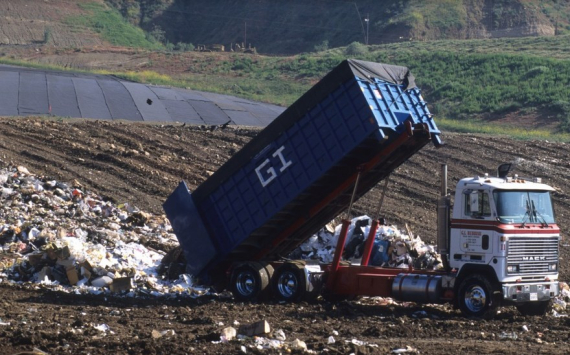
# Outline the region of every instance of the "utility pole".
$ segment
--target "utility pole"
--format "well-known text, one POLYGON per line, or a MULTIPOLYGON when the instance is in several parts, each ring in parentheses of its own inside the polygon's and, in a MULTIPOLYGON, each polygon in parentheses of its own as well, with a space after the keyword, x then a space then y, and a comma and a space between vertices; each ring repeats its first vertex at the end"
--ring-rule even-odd
POLYGON ((244 48, 247 48, 247 22, 244 21, 244 48))
POLYGON ((367 17, 365 19, 366 25, 366 29, 365 44, 368 45, 369 43, 369 13, 367 13, 367 17))

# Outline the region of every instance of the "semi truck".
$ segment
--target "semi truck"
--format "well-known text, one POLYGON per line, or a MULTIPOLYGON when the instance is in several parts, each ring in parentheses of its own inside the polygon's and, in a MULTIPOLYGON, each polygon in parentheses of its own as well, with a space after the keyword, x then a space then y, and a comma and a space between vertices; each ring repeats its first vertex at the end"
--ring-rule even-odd
POLYGON ((551 300, 558 294, 558 251, 559 229, 556 224, 550 194, 554 190, 539 180, 508 175, 508 165, 503 165, 497 177, 483 175, 460 180, 456 189, 453 208, 446 186, 446 169, 442 168, 441 198, 438 202, 438 249, 445 265, 441 270, 403 269, 368 265, 379 221, 373 220, 360 263, 352 264, 341 258, 350 222, 344 219, 332 262, 320 263, 288 259, 290 253, 348 207, 349 216, 353 202, 390 175, 398 167, 430 142, 439 148, 442 144, 441 135, 409 69, 405 67, 350 59, 339 64, 192 192, 183 180, 162 205, 186 258, 186 272, 218 289, 229 288, 237 300, 252 301, 270 298, 285 301, 308 300, 320 295, 330 299, 358 296, 380 296, 422 303, 451 302, 467 316, 482 316, 491 314, 501 302, 512 302, 524 314, 544 314, 551 300))

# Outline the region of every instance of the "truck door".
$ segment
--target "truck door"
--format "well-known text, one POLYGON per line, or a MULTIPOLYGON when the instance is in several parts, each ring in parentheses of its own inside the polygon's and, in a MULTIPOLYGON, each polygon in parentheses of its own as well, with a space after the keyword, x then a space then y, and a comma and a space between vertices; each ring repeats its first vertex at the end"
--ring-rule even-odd
POLYGON ((454 222, 451 232, 452 245, 456 245, 452 252, 452 259, 457 262, 478 263, 487 264, 493 255, 494 247, 494 228, 495 220, 489 193, 485 190, 467 189, 462 194, 462 201, 456 201, 462 204, 462 215, 459 220, 454 222))

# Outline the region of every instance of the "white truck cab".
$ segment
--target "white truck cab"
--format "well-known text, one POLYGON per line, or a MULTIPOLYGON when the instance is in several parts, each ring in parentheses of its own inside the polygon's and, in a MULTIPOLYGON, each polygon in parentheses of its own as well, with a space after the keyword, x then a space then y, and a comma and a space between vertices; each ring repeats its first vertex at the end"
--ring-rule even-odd
MULTIPOLYGON (((551 299, 559 294, 558 275, 560 230, 556 223, 551 197, 552 187, 542 183, 538 178, 530 179, 506 176, 490 177, 486 175, 462 179, 457 184, 452 212, 447 221, 448 235, 438 239, 444 246, 439 251, 446 254, 448 267, 457 271, 456 286, 459 307, 471 314, 482 313, 502 302, 510 302, 515 304, 522 314, 545 314, 551 299)), ((445 196, 445 205, 449 206, 449 196, 445 196)))

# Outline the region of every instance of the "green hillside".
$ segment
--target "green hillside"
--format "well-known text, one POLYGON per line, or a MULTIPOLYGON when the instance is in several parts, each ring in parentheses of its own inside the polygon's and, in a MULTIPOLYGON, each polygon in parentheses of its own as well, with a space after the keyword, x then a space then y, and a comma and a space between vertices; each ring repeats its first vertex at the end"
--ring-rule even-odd
POLYGON ((570 32, 570 2, 559 0, 365 0, 350 1, 326 0, 248 0, 235 1, 221 0, 196 0, 191 2, 183 0, 106 0, 115 7, 132 23, 140 26, 148 32, 155 32, 169 43, 221 44, 234 49, 236 43, 254 46, 259 53, 274 54, 294 54, 321 49, 345 46, 353 42, 373 44, 444 39, 466 39, 560 35, 570 32))

